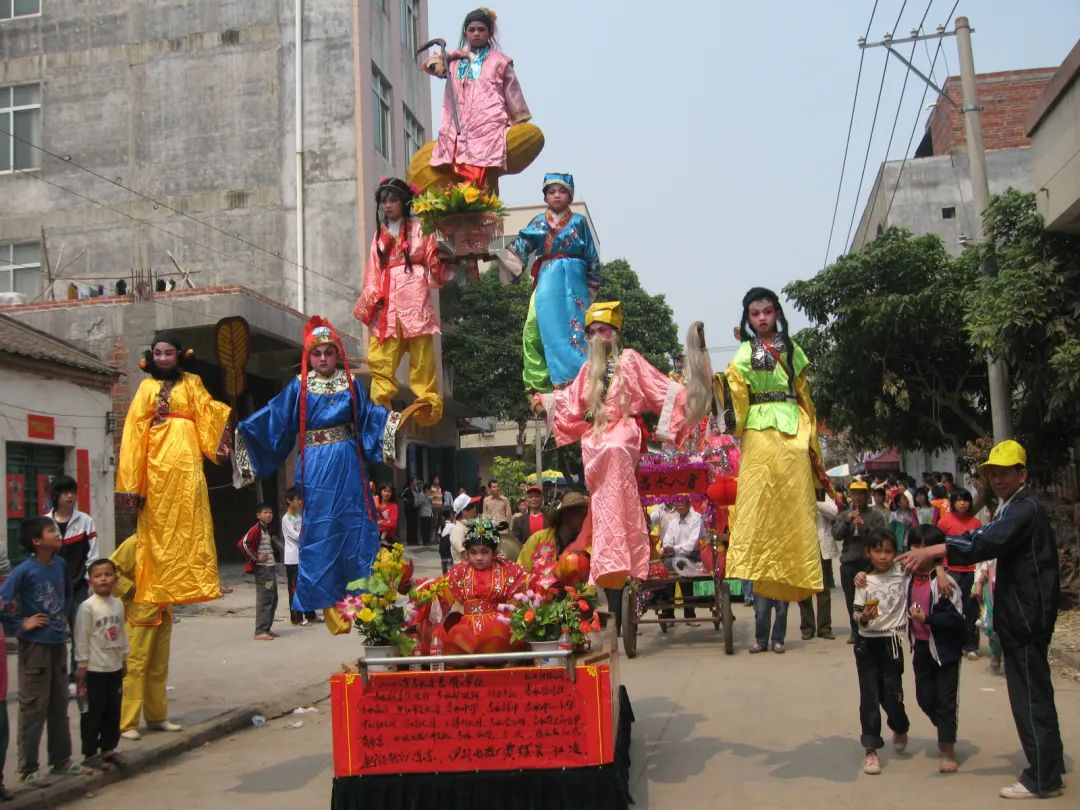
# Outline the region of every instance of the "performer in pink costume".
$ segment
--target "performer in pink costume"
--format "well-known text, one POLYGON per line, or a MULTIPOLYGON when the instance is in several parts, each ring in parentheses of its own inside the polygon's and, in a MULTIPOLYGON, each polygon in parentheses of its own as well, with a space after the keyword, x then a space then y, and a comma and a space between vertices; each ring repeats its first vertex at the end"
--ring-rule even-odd
POLYGON ((628 577, 646 579, 650 553, 648 533, 638 495, 636 469, 641 452, 642 434, 636 418, 645 413, 660 413, 656 436, 681 445, 694 425, 686 420, 685 388, 652 366, 637 351, 621 348, 620 336, 623 320, 620 302, 594 303, 586 313, 586 330, 589 353, 587 362, 567 388, 542 396, 543 405, 552 418, 556 441, 564 445, 581 439, 586 483, 589 490, 593 535, 590 581, 601 587, 620 588, 628 577))

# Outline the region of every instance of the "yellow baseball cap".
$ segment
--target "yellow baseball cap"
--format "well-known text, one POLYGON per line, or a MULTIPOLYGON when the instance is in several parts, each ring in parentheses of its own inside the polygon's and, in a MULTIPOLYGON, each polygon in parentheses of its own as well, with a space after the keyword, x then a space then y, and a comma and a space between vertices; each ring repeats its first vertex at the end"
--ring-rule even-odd
POLYGON ((992 448, 987 461, 983 463, 981 467, 992 466, 1007 467, 1026 466, 1026 452, 1023 446, 1014 440, 1009 439, 999 443, 992 448))
POLYGON ((594 302, 586 312, 586 327, 595 322, 605 323, 621 331, 623 326, 623 313, 620 301, 611 302, 594 302))
POLYGON ((848 491, 855 490, 868 491, 869 489, 867 482, 860 480, 854 480, 848 487, 848 491))

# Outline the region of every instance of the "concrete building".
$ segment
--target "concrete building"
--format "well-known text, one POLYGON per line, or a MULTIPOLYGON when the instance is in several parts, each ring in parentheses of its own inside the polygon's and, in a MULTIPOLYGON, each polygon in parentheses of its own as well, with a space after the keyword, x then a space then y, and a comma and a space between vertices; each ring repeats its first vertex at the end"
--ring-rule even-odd
POLYGON ((66 472, 78 481, 77 507, 95 518, 103 554, 113 549, 114 424, 110 391, 121 374, 116 368, 92 354, 0 314, 0 374, 4 380, 0 403, 0 465, 5 471, 1 543, 13 565, 27 556, 19 543, 19 527, 22 519, 41 514, 51 507, 50 478, 66 472))
POLYGON ((1047 229, 1080 233, 1080 80, 1080 41, 1078 41, 1046 86, 1042 94, 1033 104, 1025 121, 1026 134, 1032 141, 1033 171, 1038 205, 1047 229))
MULTIPOLYGON (((364 329, 351 315, 375 222, 373 190, 382 175, 403 175, 412 151, 431 137, 430 80, 418 70, 412 54, 427 35, 427 0, 297 3, 286 0, 158 0, 105 0, 90 5, 67 0, 27 1, 15 4, 28 13, 0 18, 0 128, 13 134, 0 137, 0 290, 22 293, 25 304, 7 307, 8 314, 115 363, 128 375, 113 391, 117 430, 139 380, 138 359, 156 329, 177 329, 202 358, 196 369, 213 394, 220 396, 220 370, 215 366, 214 326, 222 316, 243 315, 252 329, 252 357, 247 367, 250 397, 239 405, 242 416, 268 400, 296 370, 303 323, 312 312, 327 316, 348 338, 350 357, 359 375, 366 370, 364 329)), ((410 426, 409 472, 427 478, 436 471, 451 475, 456 436, 453 405, 447 405, 448 419, 432 430, 410 426)), ((231 550, 237 525, 249 524, 254 495, 230 493, 225 472, 209 466, 219 546, 231 550)))
MULTIPOLYGON (((960 254, 966 241, 974 235, 975 212, 966 151, 964 123, 959 111, 943 99, 939 99, 929 117, 922 142, 910 159, 882 163, 849 250, 859 250, 889 227, 903 227, 917 234, 935 234, 941 237, 949 253, 960 254)), ((990 193, 999 193, 1011 187, 1023 191, 1035 190, 1030 143, 1025 133, 1024 122, 1027 109, 1042 92, 1054 73, 1053 67, 979 74, 976 83, 983 112, 982 119, 990 193)), ((959 104, 962 97, 959 77, 949 77, 944 86, 946 93, 959 104)))

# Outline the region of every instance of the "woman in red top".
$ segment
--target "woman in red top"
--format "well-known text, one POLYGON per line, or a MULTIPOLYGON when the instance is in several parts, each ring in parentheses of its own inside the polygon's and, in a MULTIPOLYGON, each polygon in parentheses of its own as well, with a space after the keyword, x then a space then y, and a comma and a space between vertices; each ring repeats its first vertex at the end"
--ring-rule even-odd
POLYGON ((395 502, 393 488, 389 485, 383 485, 380 490, 379 495, 375 500, 378 517, 377 523, 381 546, 388 548, 397 540, 399 507, 395 502))
MULTIPOLYGON (((947 569, 961 589, 965 628, 964 653, 969 660, 978 659, 979 633, 977 625, 980 611, 980 602, 972 596, 976 565, 953 566, 948 564, 947 569)), ((982 526, 981 521, 972 514, 973 500, 971 493, 964 488, 956 488, 950 497, 951 510, 940 514, 936 524, 946 537, 963 535, 982 526)))

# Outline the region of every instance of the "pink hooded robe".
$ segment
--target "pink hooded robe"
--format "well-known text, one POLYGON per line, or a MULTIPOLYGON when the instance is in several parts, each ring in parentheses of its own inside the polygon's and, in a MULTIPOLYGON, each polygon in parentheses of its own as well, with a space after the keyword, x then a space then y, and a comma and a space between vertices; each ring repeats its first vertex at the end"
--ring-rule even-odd
POLYGON ((622 349, 618 373, 605 397, 606 429, 602 435, 595 435, 592 424, 584 419, 587 410, 588 362, 583 366, 571 384, 553 395, 553 426, 556 439, 560 446, 581 439, 586 484, 589 491, 593 538, 590 581, 594 583, 604 575, 625 572, 636 579, 647 579, 650 554, 649 537, 637 488, 636 471, 640 455, 641 432, 633 417, 648 413, 660 413, 656 436, 682 445, 693 426, 686 418, 686 388, 663 374, 632 349, 622 349), (625 397, 625 415, 620 401, 625 397))
POLYGON ((511 124, 529 120, 531 115, 513 68, 513 61, 502 52, 492 48, 484 59, 478 80, 462 80, 458 75, 459 60, 471 52, 467 49, 453 51, 448 54, 450 62, 442 109, 442 117, 437 143, 430 160, 430 165, 465 164, 481 167, 506 168, 506 133, 511 124), (455 125, 450 93, 456 98, 462 133, 455 125))

